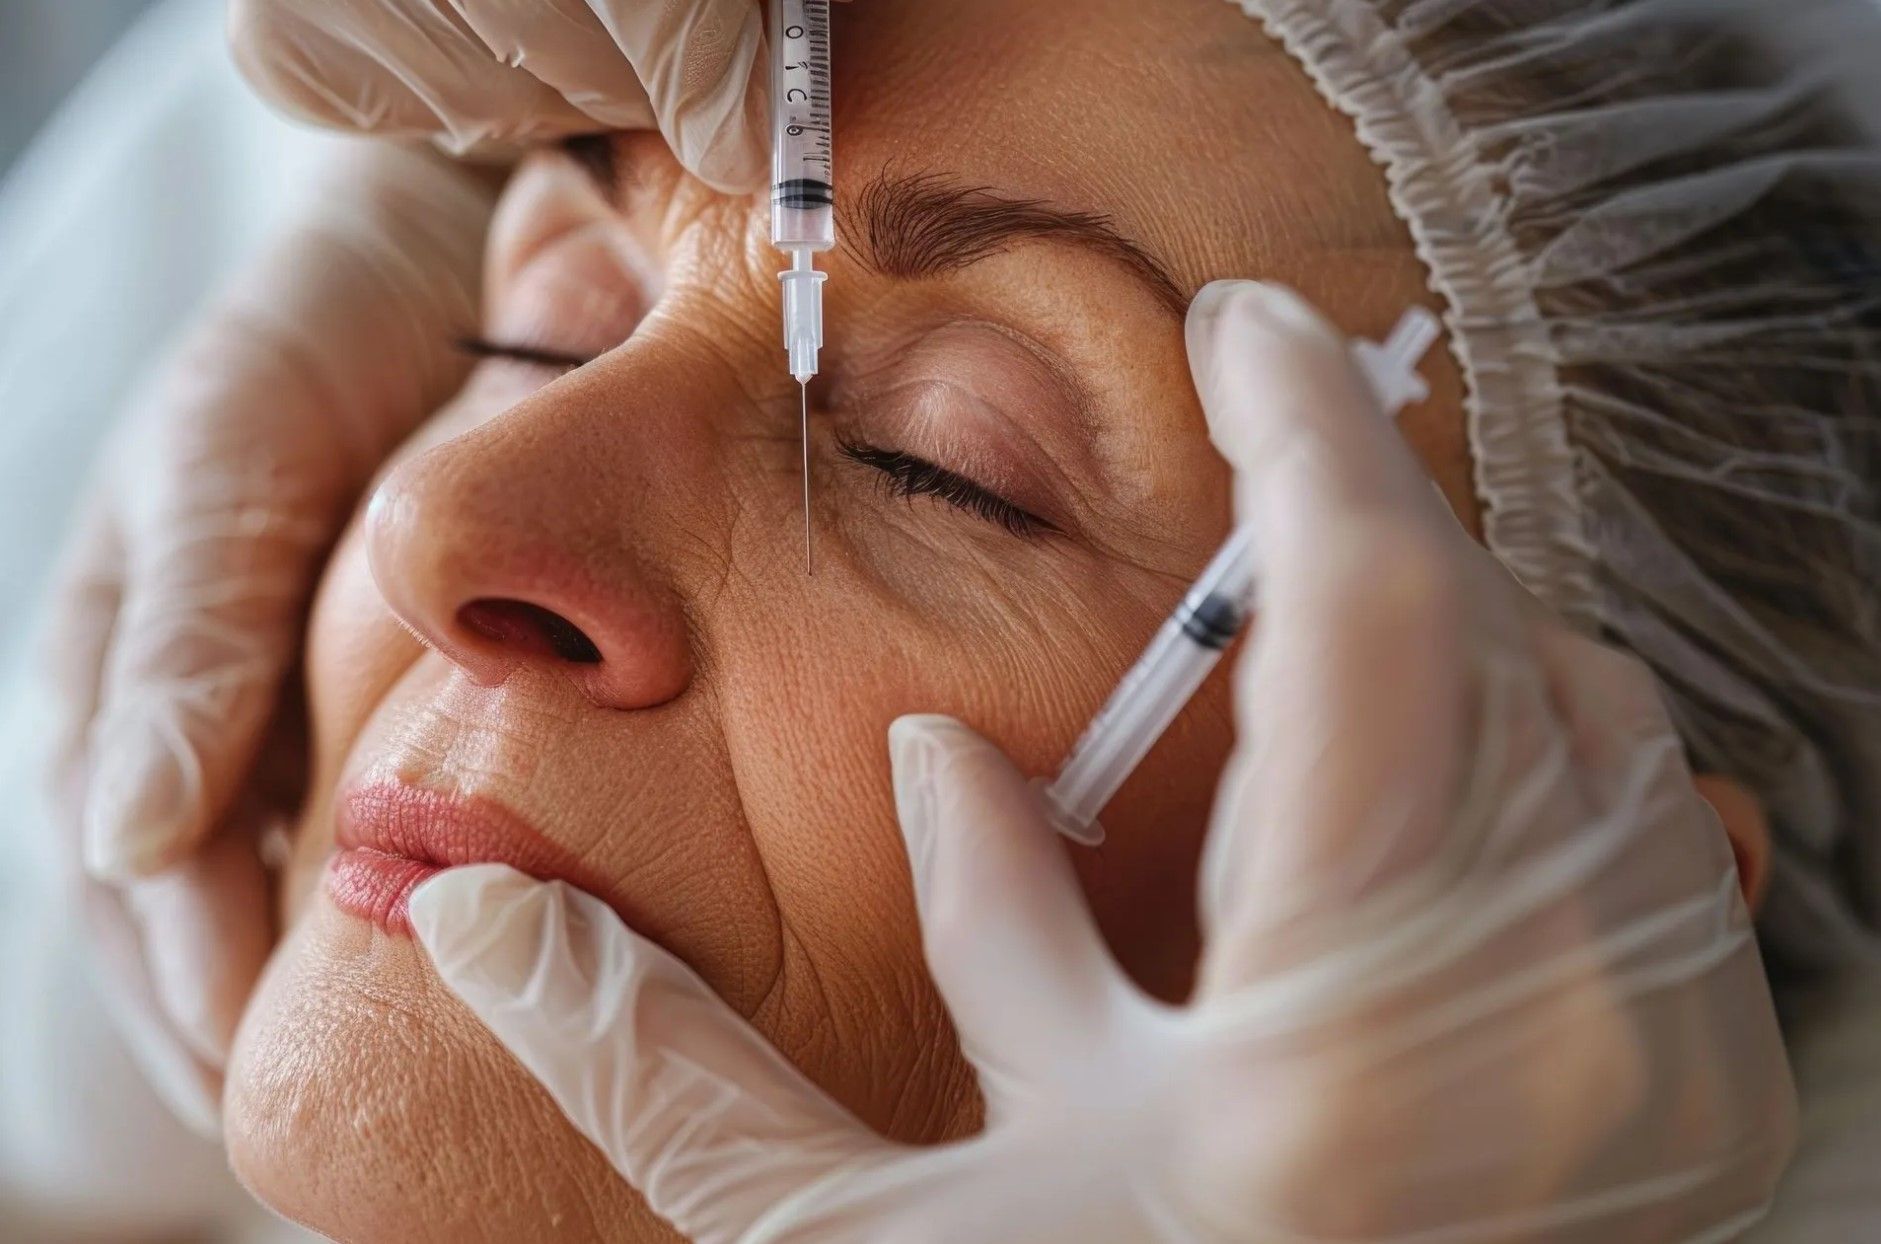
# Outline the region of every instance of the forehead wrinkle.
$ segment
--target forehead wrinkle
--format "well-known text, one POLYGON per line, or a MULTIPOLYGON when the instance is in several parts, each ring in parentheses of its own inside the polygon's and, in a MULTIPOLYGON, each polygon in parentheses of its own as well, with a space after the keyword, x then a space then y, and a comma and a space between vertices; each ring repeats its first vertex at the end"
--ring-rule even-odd
POLYGON ((1059 207, 1044 200, 1007 197, 989 187, 963 184, 936 172, 902 173, 886 169, 864 185, 852 203, 838 202, 844 248, 861 262, 886 276, 915 279, 956 271, 1028 241, 1065 241, 1102 255, 1130 270, 1160 302, 1181 317, 1189 299, 1160 261, 1116 230, 1107 215, 1059 207))

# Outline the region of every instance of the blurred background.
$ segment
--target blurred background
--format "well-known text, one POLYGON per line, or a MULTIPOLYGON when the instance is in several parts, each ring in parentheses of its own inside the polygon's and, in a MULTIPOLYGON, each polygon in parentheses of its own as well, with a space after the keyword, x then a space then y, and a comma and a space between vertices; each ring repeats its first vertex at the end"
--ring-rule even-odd
POLYGON ((50 694, 37 638, 45 586, 107 432, 134 415, 151 367, 217 284, 252 256, 298 206, 317 199, 323 158, 335 142, 275 118, 252 97, 231 66, 224 36, 225 0, 0 0, 0 792, 0 945, 9 951, 0 979, 0 1242, 7 1244, 247 1244, 306 1238, 275 1223, 236 1186, 219 1145, 181 1130, 130 1062, 102 1008, 66 881, 65 825, 45 803, 50 694))
POLYGON ((46 120, 59 102, 110 45, 154 0, 5 0, 0 5, 0 177, 10 167, 32 135, 46 120))
POLYGON ((315 156, 330 142, 269 113, 240 81, 226 49, 226 0, 0 0, 0 411, 0 660, 0 681, 27 661, 25 604, 38 596, 106 429, 128 417, 150 367, 209 292, 309 195, 315 156))

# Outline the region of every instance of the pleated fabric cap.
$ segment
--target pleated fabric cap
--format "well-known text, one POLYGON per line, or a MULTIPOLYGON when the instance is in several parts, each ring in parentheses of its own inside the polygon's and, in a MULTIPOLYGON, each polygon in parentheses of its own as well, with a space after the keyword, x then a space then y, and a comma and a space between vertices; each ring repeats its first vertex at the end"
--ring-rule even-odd
POLYGON ((1393 202, 1448 309, 1445 322, 1467 385, 1466 416, 1490 548, 1534 593, 1576 624, 1642 656, 1663 682, 1694 769, 1737 777, 1765 801, 1777 843, 1761 928, 1773 967, 1881 961, 1881 145, 1881 99, 1863 97, 1881 60, 1881 7, 1866 0, 1798 0, 1778 6, 1741 0, 1233 0, 1297 60, 1384 170, 1393 202))

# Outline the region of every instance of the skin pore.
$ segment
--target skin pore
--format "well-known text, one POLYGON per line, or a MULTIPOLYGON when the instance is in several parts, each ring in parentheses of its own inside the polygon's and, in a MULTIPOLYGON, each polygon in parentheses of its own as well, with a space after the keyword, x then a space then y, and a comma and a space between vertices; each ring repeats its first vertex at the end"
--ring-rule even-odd
MULTIPOLYGON (((1255 276, 1293 284, 1347 332, 1381 338, 1407 303, 1432 299, 1375 167, 1293 64, 1222 0, 871 3, 837 11, 839 251, 827 257, 827 346, 811 397, 817 569, 802 572, 795 384, 784 371, 766 203, 707 191, 646 135, 531 157, 512 182, 492 233, 481 338, 537 357, 493 357, 397 457, 335 554, 311 619, 307 664, 315 766, 284 887, 289 931, 239 1032, 224 1107, 236 1171, 276 1209, 339 1239, 670 1239, 518 1066, 439 985, 415 944, 335 907, 323 877, 351 793, 394 786, 484 801, 532 825, 554 865, 683 959, 813 1079, 887 1135, 926 1142, 973 1130, 979 1100, 925 972, 889 786, 885 728, 901 712, 949 712, 996 740, 1029 772, 1049 771, 1227 529, 1228 480, 1195 401, 1182 346, 1180 303, 1211 277, 1255 276)), ((1122 963, 1153 993, 1180 998, 1196 951, 1192 876, 1216 774, 1231 742, 1224 688, 1216 679, 1107 812, 1108 844, 1076 858, 1099 921, 1122 963)), ((1404 418, 1405 434, 1468 526, 1477 528, 1455 370, 1432 353, 1433 399, 1404 418)))

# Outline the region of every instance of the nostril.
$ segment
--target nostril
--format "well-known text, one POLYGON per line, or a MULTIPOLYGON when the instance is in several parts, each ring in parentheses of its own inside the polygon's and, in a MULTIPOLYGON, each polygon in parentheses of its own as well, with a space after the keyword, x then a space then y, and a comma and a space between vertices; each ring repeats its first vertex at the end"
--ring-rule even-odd
POLYGON ((505 599, 478 599, 465 604, 458 612, 459 623, 480 635, 499 643, 540 655, 550 655, 571 663, 598 664, 602 659, 600 650, 578 627, 553 611, 524 601, 505 599))

